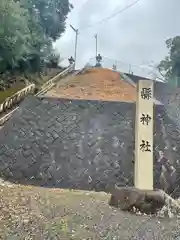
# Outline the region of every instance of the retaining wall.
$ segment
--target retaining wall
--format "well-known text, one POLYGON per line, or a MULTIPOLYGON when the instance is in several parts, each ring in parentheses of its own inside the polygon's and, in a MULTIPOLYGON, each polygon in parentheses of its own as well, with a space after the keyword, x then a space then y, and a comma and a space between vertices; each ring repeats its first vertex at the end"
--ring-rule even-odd
MULTIPOLYGON (((113 184, 133 186, 133 173, 134 127, 135 103, 88 101, 80 100, 50 99, 46 98, 42 99, 30 95, 20 106, 0 132, 0 175, 5 179, 22 183, 38 185, 48 187, 71 188, 108 191, 113 184)), ((154 165, 156 170, 157 151, 166 149, 168 141, 170 147, 173 164, 177 168, 177 161, 180 153, 179 134, 177 127, 164 110, 162 106, 156 106, 154 109, 156 116, 154 127, 154 165), (162 130, 165 129, 166 137, 162 130)), ((174 195, 179 195, 179 186, 177 181, 176 186, 171 186, 175 189, 174 195)), ((155 186, 158 186, 158 172, 155 171, 155 186)))

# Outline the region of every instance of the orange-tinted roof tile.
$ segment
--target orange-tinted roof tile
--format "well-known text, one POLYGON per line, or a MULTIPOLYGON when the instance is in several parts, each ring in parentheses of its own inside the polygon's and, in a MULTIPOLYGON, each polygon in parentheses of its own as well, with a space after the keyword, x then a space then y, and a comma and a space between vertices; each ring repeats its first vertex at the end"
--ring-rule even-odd
POLYGON ((120 73, 118 73, 108 69, 98 68, 92 68, 94 69, 89 69, 86 73, 72 77, 67 78, 67 81, 61 82, 54 88, 47 93, 46 96, 74 99, 96 100, 111 101, 136 101, 136 88, 125 81, 121 79, 120 73))

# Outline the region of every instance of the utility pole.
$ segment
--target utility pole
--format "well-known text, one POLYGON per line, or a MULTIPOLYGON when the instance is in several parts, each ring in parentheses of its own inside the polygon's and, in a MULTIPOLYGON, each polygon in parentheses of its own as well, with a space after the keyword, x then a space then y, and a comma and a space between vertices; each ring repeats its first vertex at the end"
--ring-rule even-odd
POLYGON ((76 61, 77 51, 77 47, 78 33, 79 33, 78 29, 76 29, 71 25, 69 26, 72 28, 76 35, 75 40, 75 47, 74 60, 74 67, 75 69, 76 61))
POLYGON ((94 57, 97 57, 97 34, 94 35, 96 36, 94 36, 96 40, 96 56, 94 57))

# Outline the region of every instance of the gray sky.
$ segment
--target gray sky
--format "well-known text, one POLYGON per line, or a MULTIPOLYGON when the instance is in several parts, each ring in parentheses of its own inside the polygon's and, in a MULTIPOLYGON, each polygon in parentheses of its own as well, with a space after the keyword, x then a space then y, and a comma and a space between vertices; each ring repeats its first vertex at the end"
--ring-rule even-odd
POLYGON ((135 73, 139 66, 147 66, 149 62, 157 63, 167 54, 167 50, 165 44, 166 39, 180 34, 180 29, 179 25, 180 19, 179 8, 180 10, 180 0, 142 0, 132 7, 112 19, 101 24, 96 24, 95 23, 126 7, 128 5, 136 0, 70 0, 74 7, 73 11, 69 15, 67 22, 67 28, 65 33, 56 43, 56 47, 62 58, 74 55, 74 48, 75 34, 69 26, 71 23, 75 28, 79 28, 78 46, 77 55, 77 68, 83 67, 89 60, 91 58, 95 56, 95 40, 94 35, 98 32, 98 51, 102 56, 106 57, 104 60, 104 66, 109 67, 115 62, 107 60, 107 58, 121 61, 117 63, 120 68, 127 68, 128 64, 137 65, 137 67, 132 65, 132 69, 135 73), (95 24, 94 27, 84 28, 87 26, 95 24))

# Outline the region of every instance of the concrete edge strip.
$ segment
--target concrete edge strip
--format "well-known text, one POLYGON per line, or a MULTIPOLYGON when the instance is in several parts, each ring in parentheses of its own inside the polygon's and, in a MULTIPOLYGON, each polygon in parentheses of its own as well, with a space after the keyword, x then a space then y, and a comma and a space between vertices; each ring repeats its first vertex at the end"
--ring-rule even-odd
POLYGON ((121 72, 120 73, 120 74, 123 78, 124 80, 128 82, 128 83, 134 87, 136 87, 136 84, 125 74, 121 72))
MULTIPOLYGON (((134 87, 136 87, 136 84, 125 74, 120 72, 120 73, 123 77, 125 81, 126 81, 131 85, 134 87)), ((155 98, 154 99, 154 104, 159 105, 163 105, 162 102, 161 102, 155 98)))

